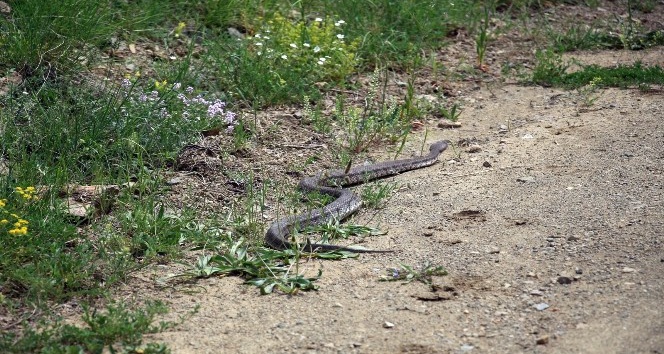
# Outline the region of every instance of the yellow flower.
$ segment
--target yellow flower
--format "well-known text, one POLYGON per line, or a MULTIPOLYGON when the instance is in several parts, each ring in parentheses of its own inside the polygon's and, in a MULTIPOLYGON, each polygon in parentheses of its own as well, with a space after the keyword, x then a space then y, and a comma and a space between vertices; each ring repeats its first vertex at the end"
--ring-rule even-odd
POLYGON ((10 222, 6 219, 2 219, 1 221, 0 219, 0 225, 4 225, 10 222))
POLYGON ((168 81, 164 80, 160 82, 159 81, 155 81, 155 87, 159 92, 167 86, 167 82, 168 81))
POLYGON ((0 199, 0 208, 2 208, 6 206, 6 204, 7 200, 5 199, 0 199))
POLYGON ((186 23, 184 22, 179 22, 175 29, 174 28, 174 33, 175 37, 179 37, 184 29, 185 29, 186 25, 186 23))
POLYGON ((18 227, 8 231, 9 234, 14 235, 26 235, 28 231, 27 227, 22 227, 18 228, 18 227))
POLYGON ((14 226, 17 228, 25 227, 23 226, 29 224, 29 222, 27 220, 23 219, 19 219, 18 221, 14 223, 14 226))
POLYGON ((36 191, 35 187, 31 186, 25 188, 19 187, 15 187, 16 192, 23 198, 27 200, 33 199, 36 192, 36 191))

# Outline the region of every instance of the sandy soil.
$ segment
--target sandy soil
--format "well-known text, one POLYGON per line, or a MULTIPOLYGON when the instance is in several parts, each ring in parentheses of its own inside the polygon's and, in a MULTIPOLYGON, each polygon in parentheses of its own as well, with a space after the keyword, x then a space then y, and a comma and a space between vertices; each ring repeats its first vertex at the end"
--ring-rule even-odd
MULTIPOLYGON (((381 210, 363 210, 349 222, 374 226, 389 231, 387 235, 369 239, 363 247, 396 250, 390 254, 361 255, 358 259, 339 261, 311 261, 301 264, 301 272, 324 271, 319 291, 296 294, 260 296, 254 287, 243 285, 239 278, 213 278, 196 281, 198 292, 191 294, 178 288, 158 290, 173 310, 172 316, 183 315, 199 303, 201 311, 177 328, 149 339, 168 342, 174 353, 308 353, 664 353, 664 239, 664 101, 661 94, 619 89, 603 90, 594 105, 584 108, 579 94, 549 88, 509 85, 483 87, 462 96, 466 103, 461 119, 462 127, 454 130, 432 128, 428 140, 449 139, 458 146, 445 152, 436 166, 406 173, 392 179, 401 186, 381 210), (387 268, 403 264, 420 265, 428 261, 446 267, 450 275, 434 278, 436 290, 417 282, 406 284, 377 281, 387 268), (479 145, 479 152, 470 153, 466 144, 479 145)), ((140 298, 156 284, 138 281, 175 270, 175 265, 163 265, 136 275, 136 283, 122 290, 126 298, 140 298)), ((413 135, 406 149, 407 155, 420 150, 423 134, 413 135)), ((623 55, 605 51, 588 57, 600 61, 623 55)), ((653 49, 655 61, 664 57, 663 49, 653 49)), ((387 150, 379 157, 391 156, 387 150)))

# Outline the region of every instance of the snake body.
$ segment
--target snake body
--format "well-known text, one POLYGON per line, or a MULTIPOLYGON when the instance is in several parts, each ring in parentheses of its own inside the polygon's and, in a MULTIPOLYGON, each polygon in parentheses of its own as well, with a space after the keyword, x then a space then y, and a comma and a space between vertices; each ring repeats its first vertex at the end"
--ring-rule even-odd
MULTIPOLYGON (((448 141, 440 141, 431 145, 429 154, 414 158, 382 162, 371 165, 355 167, 347 171, 341 170, 329 170, 303 179, 298 186, 302 191, 315 191, 336 198, 333 202, 322 207, 300 214, 279 219, 271 224, 266 234, 265 239, 266 244, 275 249, 286 249, 291 248, 295 245, 287 240, 288 236, 297 229, 315 225, 323 224, 332 219, 341 220, 358 210, 362 203, 361 198, 348 188, 339 188, 363 183, 376 179, 397 174, 403 172, 430 166, 437 162, 437 158, 448 146, 448 141)), ((385 251, 361 249, 327 244, 313 244, 308 242, 303 245, 297 245, 298 248, 307 252, 340 250, 361 253, 390 252, 385 251)))

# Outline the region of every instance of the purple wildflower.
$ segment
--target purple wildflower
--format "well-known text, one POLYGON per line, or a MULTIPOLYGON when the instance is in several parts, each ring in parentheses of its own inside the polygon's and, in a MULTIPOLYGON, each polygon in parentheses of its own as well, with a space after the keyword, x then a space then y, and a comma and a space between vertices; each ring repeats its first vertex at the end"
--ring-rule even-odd
POLYGON ((236 114, 233 112, 225 112, 225 116, 224 119, 225 123, 230 124, 228 125, 233 125, 235 124, 235 120, 236 114))
POLYGON ((225 103, 217 98, 212 104, 208 106, 208 110, 207 111, 208 117, 212 117, 219 116, 225 113, 224 111, 225 103))

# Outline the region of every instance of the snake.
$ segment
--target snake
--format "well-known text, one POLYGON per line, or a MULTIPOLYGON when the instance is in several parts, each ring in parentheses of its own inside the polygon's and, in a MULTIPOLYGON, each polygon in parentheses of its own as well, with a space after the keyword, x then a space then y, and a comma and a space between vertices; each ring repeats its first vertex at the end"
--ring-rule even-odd
POLYGON ((307 192, 317 192, 335 198, 332 202, 320 208, 278 219, 271 224, 265 235, 265 242, 269 247, 279 250, 290 249, 295 247, 306 252, 331 251, 344 251, 356 253, 372 253, 393 252, 386 250, 376 250, 335 245, 311 243, 308 239, 304 245, 288 241, 289 236, 299 229, 324 224, 332 220, 341 221, 362 207, 362 199, 350 189, 345 187, 357 185, 404 172, 430 166, 436 163, 440 154, 447 149, 449 142, 444 140, 431 144, 428 155, 404 159, 379 162, 371 165, 357 166, 346 170, 338 169, 327 170, 301 180, 298 186, 300 190, 307 192))

